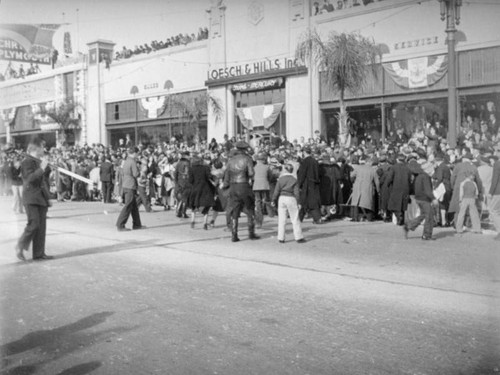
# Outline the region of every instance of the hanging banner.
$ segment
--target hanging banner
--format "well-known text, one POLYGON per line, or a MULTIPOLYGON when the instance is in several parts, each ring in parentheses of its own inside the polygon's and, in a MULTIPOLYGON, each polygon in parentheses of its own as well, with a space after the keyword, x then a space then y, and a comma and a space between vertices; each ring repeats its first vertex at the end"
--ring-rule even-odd
POLYGON ((255 106, 251 107, 241 108, 237 108, 237 113, 240 120, 245 128, 250 129, 256 127, 263 127, 267 129, 271 127, 274 123, 281 112, 283 107, 284 103, 275 103, 275 104, 255 106))
POLYGON ((50 64, 51 54, 53 48, 52 39, 54 34, 60 26, 59 24, 42 24, 38 25, 24 24, 0 24, 0 60, 17 61, 29 63, 31 62, 41 64, 50 64))
POLYGON ((397 84, 405 88, 420 88, 432 86, 442 78, 446 74, 448 67, 447 55, 438 55, 440 56, 423 57, 411 59, 390 63, 383 64, 384 69, 397 84))
POLYGON ((146 117, 150 119, 155 119, 159 117, 163 113, 165 109, 166 100, 166 96, 158 96, 156 97, 143 98, 139 100, 141 108, 146 114, 146 117))

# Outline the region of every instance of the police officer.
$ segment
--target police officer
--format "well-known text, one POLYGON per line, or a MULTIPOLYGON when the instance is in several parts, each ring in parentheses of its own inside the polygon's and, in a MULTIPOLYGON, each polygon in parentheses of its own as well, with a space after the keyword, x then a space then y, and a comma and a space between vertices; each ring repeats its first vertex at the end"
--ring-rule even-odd
POLYGON ((232 242, 239 242, 238 233, 238 221, 241 211, 246 213, 248 220, 249 238, 253 240, 261 238, 255 234, 255 200, 252 188, 252 180, 254 173, 253 160, 246 152, 250 146, 245 142, 241 141, 235 144, 236 149, 232 157, 228 162, 224 179, 224 187, 229 187, 229 196, 227 208, 227 213, 232 216, 232 242))

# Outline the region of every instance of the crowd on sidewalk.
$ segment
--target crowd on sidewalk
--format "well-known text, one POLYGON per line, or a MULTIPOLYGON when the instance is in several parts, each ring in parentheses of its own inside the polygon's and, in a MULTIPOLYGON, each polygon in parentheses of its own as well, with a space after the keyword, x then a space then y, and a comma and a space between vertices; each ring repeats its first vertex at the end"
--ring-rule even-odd
MULTIPOLYGON (((423 240, 433 239, 432 231, 435 226, 454 227, 459 234, 464 231, 464 224, 474 233, 481 233, 481 220, 487 219, 500 231, 500 140, 497 135, 484 137, 477 134, 499 130, 485 128, 484 124, 477 129, 462 129, 459 146, 451 148, 442 136, 433 137, 437 130, 431 125, 425 132, 415 131, 409 139, 392 139, 376 144, 368 140, 355 146, 343 147, 330 143, 317 130, 313 138, 290 141, 273 133, 269 139, 257 138, 251 131, 230 139, 227 135, 220 143, 214 139, 193 144, 176 140, 169 143, 137 145, 137 161, 140 172, 138 180, 137 203, 150 212, 157 206, 164 210, 174 210, 179 217, 187 217, 187 212, 201 212, 204 217, 204 229, 210 229, 218 213, 225 211, 228 198, 224 178, 227 164, 242 145, 253 164, 253 175, 250 179, 254 196, 255 220, 258 227, 262 225, 265 216, 277 216, 278 198, 275 193, 280 176, 287 174, 296 179, 297 188, 288 186, 286 195, 296 200, 300 220, 310 216, 315 224, 338 219, 357 221, 383 220, 401 226, 405 235, 424 222, 423 240), (197 174, 203 174, 205 180, 199 181, 197 174), (215 214, 208 220, 209 211, 215 214)), ((107 203, 123 203, 122 168, 132 141, 121 140, 120 145, 112 149, 101 144, 51 148, 48 152, 53 165, 69 170, 94 182, 92 186, 54 170, 51 175, 51 192, 58 201, 74 200, 78 201, 101 200, 107 203)), ((14 210, 21 212, 22 179, 19 166, 22 154, 11 148, 2 150, 0 170, 0 193, 14 195, 14 210)))

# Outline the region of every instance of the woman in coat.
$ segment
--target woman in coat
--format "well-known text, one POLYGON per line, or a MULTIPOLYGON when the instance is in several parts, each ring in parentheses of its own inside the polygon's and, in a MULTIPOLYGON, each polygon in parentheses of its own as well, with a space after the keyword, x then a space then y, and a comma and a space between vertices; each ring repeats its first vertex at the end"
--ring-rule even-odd
POLYGON ((323 217, 324 220, 329 219, 333 214, 337 212, 337 205, 341 204, 341 199, 342 193, 340 185, 341 175, 340 167, 336 164, 334 159, 327 155, 322 158, 319 165, 320 185, 320 193, 323 217))
POLYGON ((353 221, 359 221, 359 211, 361 210, 364 219, 371 221, 373 220, 373 212, 375 205, 374 196, 375 198, 375 192, 379 192, 379 183, 378 176, 375 169, 373 168, 371 159, 365 159, 365 164, 361 164, 356 168, 354 170, 352 174, 354 181, 351 200, 351 204, 354 208, 354 214, 353 221))
POLYGON ((213 184, 210 167, 199 157, 195 156, 192 160, 191 167, 189 171, 189 182, 191 186, 189 197, 188 195, 187 206, 192 209, 191 220, 191 228, 194 228, 195 224, 195 218, 196 212, 200 211, 204 216, 204 229, 208 230, 208 213, 211 207, 213 207, 215 202, 215 188, 213 184))

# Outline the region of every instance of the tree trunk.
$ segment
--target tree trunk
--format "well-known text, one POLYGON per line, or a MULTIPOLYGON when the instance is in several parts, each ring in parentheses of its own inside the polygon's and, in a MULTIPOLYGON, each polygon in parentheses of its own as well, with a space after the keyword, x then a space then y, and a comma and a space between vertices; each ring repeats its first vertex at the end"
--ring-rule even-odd
POLYGON ((61 129, 57 131, 57 138, 56 143, 57 141, 57 146, 60 147, 64 146, 65 143, 67 138, 66 133, 64 129, 61 129))
POLYGON ((344 99, 344 90, 341 88, 339 96, 339 103, 340 111, 338 115, 339 128, 339 132, 338 139, 340 146, 345 147, 350 147, 350 135, 348 127, 348 120, 349 116, 346 107, 344 99))

